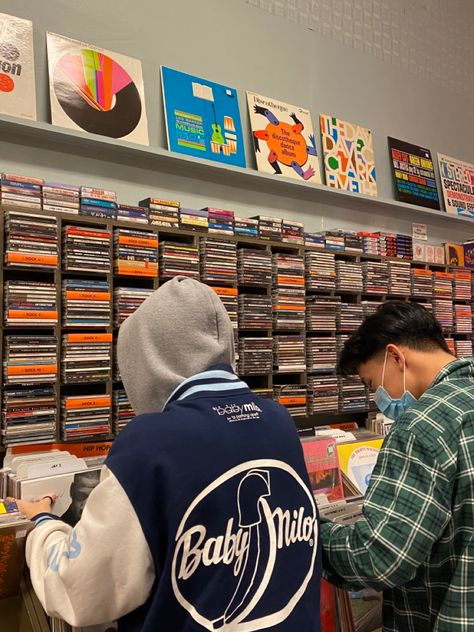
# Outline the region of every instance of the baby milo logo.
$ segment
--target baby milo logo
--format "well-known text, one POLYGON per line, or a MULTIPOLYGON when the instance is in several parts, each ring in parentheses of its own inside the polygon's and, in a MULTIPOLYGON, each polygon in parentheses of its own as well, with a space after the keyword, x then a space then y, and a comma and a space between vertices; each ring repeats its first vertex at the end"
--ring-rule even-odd
POLYGON ((316 508, 311 492, 296 472, 289 465, 277 460, 257 460, 242 464, 223 474, 200 493, 191 504, 181 521, 175 539, 176 543, 172 566, 172 583, 176 599, 195 621, 208 630, 231 630, 235 632, 250 632, 267 629, 285 620, 291 613, 303 595, 313 575, 318 547, 318 530, 316 508))

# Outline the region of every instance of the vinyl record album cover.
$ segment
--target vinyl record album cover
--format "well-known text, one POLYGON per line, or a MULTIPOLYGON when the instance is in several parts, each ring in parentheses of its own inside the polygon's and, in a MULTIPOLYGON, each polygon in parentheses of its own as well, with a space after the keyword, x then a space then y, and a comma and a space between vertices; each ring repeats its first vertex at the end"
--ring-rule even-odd
POLYGON ((438 153, 438 160, 446 213, 474 217, 474 165, 446 155, 438 153))

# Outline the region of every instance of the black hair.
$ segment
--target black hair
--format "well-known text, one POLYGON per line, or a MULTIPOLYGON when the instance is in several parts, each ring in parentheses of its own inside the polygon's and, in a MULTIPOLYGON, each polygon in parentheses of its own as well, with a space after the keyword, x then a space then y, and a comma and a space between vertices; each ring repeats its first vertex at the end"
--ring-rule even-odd
POLYGON ((377 311, 366 319, 358 329, 346 342, 340 356, 338 370, 343 375, 351 375, 357 373, 359 367, 384 349, 389 344, 402 344, 412 349, 423 351, 433 351, 439 349, 451 353, 446 343, 440 323, 436 319, 429 311, 419 304, 399 301, 390 301, 381 305, 377 311))

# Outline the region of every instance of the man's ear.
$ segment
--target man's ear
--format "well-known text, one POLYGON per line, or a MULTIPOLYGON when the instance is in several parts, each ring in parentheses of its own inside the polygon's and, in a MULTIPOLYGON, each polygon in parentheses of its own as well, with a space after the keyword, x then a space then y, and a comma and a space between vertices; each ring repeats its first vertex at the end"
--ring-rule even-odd
POLYGON ((393 362, 394 362, 399 370, 403 371, 405 367, 406 362, 404 354, 398 346, 394 344, 389 344, 386 349, 387 349, 388 358, 393 362))

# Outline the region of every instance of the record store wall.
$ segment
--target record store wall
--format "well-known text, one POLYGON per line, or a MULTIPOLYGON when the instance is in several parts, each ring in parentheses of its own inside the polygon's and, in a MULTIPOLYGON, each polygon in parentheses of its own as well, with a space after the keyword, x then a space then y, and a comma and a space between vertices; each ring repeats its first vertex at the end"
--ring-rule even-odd
MULTIPOLYGON (((34 25, 38 114, 39 121, 50 121, 47 76, 45 32, 50 31, 141 59, 143 64, 150 144, 165 148, 166 140, 159 72, 160 63, 235 87, 239 90, 240 108, 244 129, 249 129, 245 89, 311 109, 315 131, 319 125, 319 113, 330 114, 370 128, 373 132, 379 197, 393 198, 387 143, 388 135, 428 147, 434 158, 438 151, 469 161, 474 161, 473 91, 463 89, 464 76, 456 71, 456 55, 446 48, 443 71, 460 77, 446 84, 397 64, 349 46, 319 29, 279 16, 275 8, 297 3, 253 0, 100 0, 2 0, 0 10, 32 20, 34 25)), ((275 214, 304 221, 308 229, 353 228, 377 228, 411 232, 410 220, 358 210, 348 213, 347 209, 250 190, 235 184, 207 181, 193 176, 192 170, 181 174, 163 174, 143 166, 125 165, 101 159, 100 155, 76 156, 70 146, 60 152, 16 143, 3 137, 0 141, 0 168, 55 180, 108 188, 117 191, 120 201, 131 204, 149 195, 179 200, 187 206, 201 207, 207 205, 234 209, 244 215, 275 214)), ((460 228, 440 226, 429 229, 432 240, 457 240, 468 237, 460 228)), ((466 21, 466 33, 459 32, 457 54, 472 55, 472 22, 466 21)), ((247 165, 253 169, 254 159, 249 134, 246 134, 247 165)), ((428 38, 425 43, 427 58, 439 42, 428 38)), ((399 0, 382 0, 389 4, 403 8, 399 0)), ((416 47, 406 54, 417 56, 416 47)))

